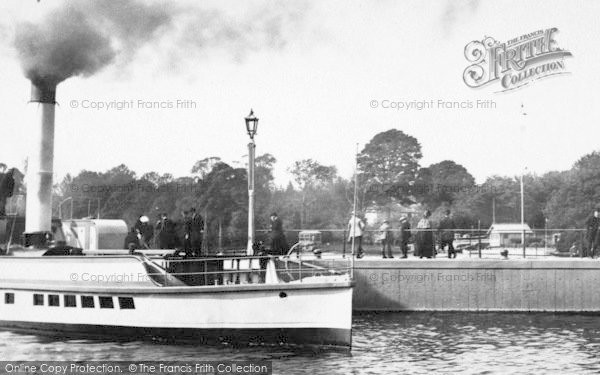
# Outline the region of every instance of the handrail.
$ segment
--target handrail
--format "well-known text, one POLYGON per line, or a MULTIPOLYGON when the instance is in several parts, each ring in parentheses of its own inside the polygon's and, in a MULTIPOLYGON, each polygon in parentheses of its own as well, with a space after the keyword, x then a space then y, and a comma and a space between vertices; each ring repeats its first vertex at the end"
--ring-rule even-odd
MULTIPOLYGON (((257 284, 267 284, 267 275, 270 266, 279 279, 287 279, 283 283, 295 281, 302 282, 305 277, 320 276, 350 275, 351 267, 344 265, 336 265, 332 262, 327 266, 313 264, 301 259, 290 259, 289 257, 263 256, 228 257, 218 257, 183 259, 173 259, 158 257, 151 258, 141 256, 142 262, 151 264, 153 269, 160 272, 152 272, 148 268, 147 275, 152 278, 157 276, 165 278, 163 286, 169 286, 169 278, 172 277, 179 282, 186 284, 186 281, 196 283, 200 285, 217 285, 235 283, 244 284, 248 283, 257 284), (169 269, 172 264, 192 264, 204 264, 199 271, 182 269, 169 269), (221 265, 215 270, 209 270, 208 263, 216 263, 221 265), (251 260, 267 260, 266 264, 253 264, 251 260), (237 262, 230 265, 231 268, 225 268, 223 263, 228 261, 237 262), (202 281, 190 279, 185 278, 200 276, 202 281), (247 261, 246 267, 240 268, 241 261, 247 261), (277 266, 275 262, 283 262, 283 266, 277 266), (289 266, 294 263, 297 267, 289 266), (163 265, 158 264, 157 262, 163 263, 163 265)), ((320 264, 328 259, 318 259, 320 264)))

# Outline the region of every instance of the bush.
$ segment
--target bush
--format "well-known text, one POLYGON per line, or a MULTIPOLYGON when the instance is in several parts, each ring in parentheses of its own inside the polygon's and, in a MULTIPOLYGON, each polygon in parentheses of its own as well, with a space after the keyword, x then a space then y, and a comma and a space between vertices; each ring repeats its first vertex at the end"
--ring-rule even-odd
POLYGON ((581 241, 583 237, 582 232, 576 231, 566 231, 560 233, 560 238, 556 244, 557 250, 561 252, 568 252, 573 244, 576 242, 578 242, 581 248, 581 241))

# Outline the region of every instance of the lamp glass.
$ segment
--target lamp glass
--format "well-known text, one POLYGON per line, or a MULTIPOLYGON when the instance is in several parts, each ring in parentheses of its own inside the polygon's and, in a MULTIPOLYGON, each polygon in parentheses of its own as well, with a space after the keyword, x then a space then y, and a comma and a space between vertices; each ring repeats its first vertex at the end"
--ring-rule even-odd
POLYGON ((249 135, 252 140, 254 136, 256 134, 257 130, 258 121, 259 119, 254 116, 253 110, 251 110, 249 115, 245 118, 246 128, 249 135))

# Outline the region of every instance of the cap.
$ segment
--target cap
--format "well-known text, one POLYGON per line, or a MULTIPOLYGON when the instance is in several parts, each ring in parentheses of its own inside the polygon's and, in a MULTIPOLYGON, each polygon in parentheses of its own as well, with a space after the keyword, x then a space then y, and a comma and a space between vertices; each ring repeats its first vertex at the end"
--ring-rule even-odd
POLYGON ((141 216, 139 220, 141 221, 139 222, 145 223, 149 222, 149 218, 148 217, 144 215, 145 216, 141 216))

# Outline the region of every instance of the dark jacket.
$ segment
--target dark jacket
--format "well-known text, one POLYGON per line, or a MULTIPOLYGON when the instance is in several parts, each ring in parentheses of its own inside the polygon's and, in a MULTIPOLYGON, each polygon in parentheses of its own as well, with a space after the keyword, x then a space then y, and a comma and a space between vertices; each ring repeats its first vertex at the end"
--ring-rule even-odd
POLYGON ((14 189, 15 182, 14 180, 13 173, 12 172, 8 172, 6 173, 0 174, 0 197, 3 198, 12 197, 14 189))
POLYGON ((134 244, 134 249, 139 249, 140 247, 139 239, 137 236, 137 232, 133 232, 129 231, 127 235, 124 242, 124 249, 129 249, 129 244, 132 243, 134 244))
POLYGON ((440 239, 443 241, 452 241, 454 238, 454 234, 455 224, 452 218, 448 216, 447 216, 443 218, 442 219, 439 224, 438 229, 441 233, 440 234, 440 239))
POLYGON ((189 226, 189 232, 191 240, 194 247, 197 242, 201 244, 204 227, 204 222, 203 218, 200 214, 195 213, 191 217, 188 224, 189 226))
POLYGON ((600 217, 591 216, 587 221, 586 223, 587 237, 589 240, 594 240, 598 235, 598 230, 600 227, 600 217))
POLYGON ((158 241, 158 245, 160 249, 173 249, 179 245, 179 241, 177 236, 176 227, 174 222, 167 218, 158 222, 156 226, 158 241))
POLYGON ((154 230, 152 226, 150 224, 141 222, 142 221, 138 220, 135 225, 134 227, 138 230, 142 237, 142 239, 145 243, 149 245, 151 240, 152 239, 154 234, 154 230))
POLYGON ((283 229, 282 221, 278 216, 273 220, 271 220, 271 253, 275 255, 282 255, 287 254, 289 248, 283 229))
POLYGON ((400 229, 398 237, 398 241, 401 243, 408 243, 409 240, 411 236, 411 232, 410 230, 411 228, 409 223, 408 220, 405 220, 400 222, 400 229))

